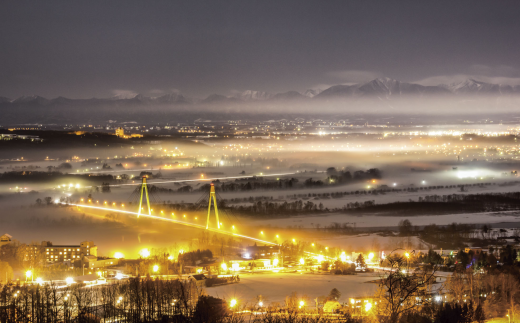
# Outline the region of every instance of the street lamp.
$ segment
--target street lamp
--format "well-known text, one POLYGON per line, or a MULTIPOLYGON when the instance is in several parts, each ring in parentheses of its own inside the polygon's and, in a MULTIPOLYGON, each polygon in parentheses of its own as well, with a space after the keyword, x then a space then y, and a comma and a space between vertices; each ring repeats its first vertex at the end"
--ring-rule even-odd
POLYGON ((156 272, 158 272, 159 268, 159 266, 158 265, 154 265, 153 267, 153 271, 156 272))
POLYGON ((32 281, 32 277, 33 275, 31 270, 28 270, 26 273, 26 282, 30 276, 32 281))

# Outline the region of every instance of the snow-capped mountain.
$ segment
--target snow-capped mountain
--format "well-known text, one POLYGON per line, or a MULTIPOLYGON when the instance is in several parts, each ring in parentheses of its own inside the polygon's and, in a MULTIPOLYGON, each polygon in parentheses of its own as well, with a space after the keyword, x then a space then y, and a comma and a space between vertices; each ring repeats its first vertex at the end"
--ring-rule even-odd
POLYGON ((40 96, 34 95, 30 95, 32 96, 23 96, 18 98, 13 101, 12 102, 12 103, 17 104, 35 104, 44 105, 50 102, 49 101, 49 100, 40 96))
POLYGON ((339 85, 333 86, 325 90, 315 97, 317 98, 340 97, 350 97, 373 96, 389 98, 394 96, 417 95, 449 94, 450 93, 447 89, 437 86, 425 86, 418 84, 401 82, 390 78, 378 78, 362 84, 346 85, 339 85))
POLYGON ((317 95, 321 93, 323 91, 320 89, 308 89, 302 94, 307 97, 312 98, 317 95))
POLYGON ((451 92, 457 94, 475 94, 473 93, 482 94, 520 94, 520 85, 514 86, 508 85, 487 83, 474 80, 475 79, 468 79, 461 82, 454 83, 447 85, 439 85, 442 87, 447 89, 451 92))
POLYGON ((257 101, 266 100, 272 98, 274 95, 270 93, 261 91, 247 90, 246 91, 236 94, 232 97, 239 99, 243 101, 257 101))
POLYGON ((403 82, 389 78, 377 78, 368 82, 358 84, 340 85, 334 85, 322 91, 317 89, 311 89, 304 92, 290 91, 276 94, 260 91, 249 90, 230 96, 226 96, 218 94, 213 94, 204 99, 200 100, 189 98, 180 93, 175 92, 156 97, 145 96, 141 94, 133 95, 122 94, 121 96, 104 99, 73 99, 62 97, 47 99, 37 95, 23 96, 13 100, 0 96, 0 106, 29 107, 52 106, 111 107, 120 107, 141 105, 177 105, 210 104, 238 104, 246 102, 266 102, 331 99, 370 97, 389 100, 393 98, 410 96, 417 97, 426 97, 442 95, 462 95, 469 96, 474 95, 513 96, 520 95, 520 85, 492 84, 471 79, 447 85, 427 86, 419 84, 403 82))

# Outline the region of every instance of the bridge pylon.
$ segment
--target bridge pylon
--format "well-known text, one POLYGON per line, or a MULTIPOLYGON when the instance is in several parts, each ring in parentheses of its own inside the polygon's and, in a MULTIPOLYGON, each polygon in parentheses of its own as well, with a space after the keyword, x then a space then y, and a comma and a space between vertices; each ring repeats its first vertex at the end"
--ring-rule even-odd
POLYGON ((213 182, 210 187, 209 200, 208 209, 207 220, 206 229, 210 228, 209 227, 209 223, 211 211, 212 199, 213 201, 214 207, 217 224, 218 229, 220 229, 220 224, 219 220, 217 203, 215 189, 213 182))
POLYGON ((151 215, 151 210, 150 205, 148 192, 147 185, 147 177, 145 176, 142 177, 142 182, 140 190, 139 207, 137 217, 139 217, 141 213, 143 196, 144 195, 146 196, 146 200, 148 209, 148 214, 151 215))

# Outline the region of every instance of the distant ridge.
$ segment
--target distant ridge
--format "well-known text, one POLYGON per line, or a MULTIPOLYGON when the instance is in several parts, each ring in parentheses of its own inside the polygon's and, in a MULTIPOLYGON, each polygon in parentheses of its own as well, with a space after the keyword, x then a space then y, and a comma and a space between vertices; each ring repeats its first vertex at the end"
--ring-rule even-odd
POLYGON ((403 82, 388 77, 383 78, 377 78, 368 82, 349 85, 335 85, 323 90, 319 89, 310 89, 303 92, 291 91, 280 93, 271 93, 260 91, 249 90, 229 96, 217 94, 212 94, 203 99, 189 98, 180 93, 175 92, 156 97, 147 96, 140 94, 130 97, 117 96, 110 98, 73 99, 62 97, 48 99, 37 95, 23 96, 13 100, 6 97, 0 96, 0 107, 6 107, 11 106, 15 107, 72 106, 115 106, 119 107, 127 105, 133 106, 138 105, 178 105, 207 104, 230 104, 244 102, 264 102, 329 99, 336 98, 356 98, 369 97, 390 99, 397 97, 425 97, 443 95, 486 95, 503 96, 520 95, 520 85, 513 86, 509 85, 488 83, 470 79, 450 84, 441 84, 434 86, 427 86, 419 84, 403 82))

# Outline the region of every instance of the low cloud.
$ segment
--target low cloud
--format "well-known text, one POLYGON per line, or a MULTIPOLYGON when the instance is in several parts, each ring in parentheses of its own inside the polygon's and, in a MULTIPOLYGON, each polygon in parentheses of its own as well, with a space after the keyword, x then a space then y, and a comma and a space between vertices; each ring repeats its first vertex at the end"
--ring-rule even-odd
POLYGON ((468 79, 472 79, 478 81, 488 83, 510 85, 520 85, 520 77, 508 77, 496 76, 494 77, 481 75, 467 74, 456 74, 452 75, 443 75, 430 77, 412 82, 424 85, 430 85, 449 84, 461 82, 468 79))
POLYGON ((520 70, 513 67, 505 65, 491 66, 479 64, 475 64, 470 66, 465 73, 462 73, 450 75, 442 75, 430 77, 415 81, 415 83, 426 85, 433 85, 457 83, 468 79, 472 79, 483 82, 496 84, 515 85, 520 85, 520 70))
POLYGON ((134 98, 139 93, 130 90, 116 89, 112 90, 112 92, 115 97, 122 99, 127 99, 134 98))

